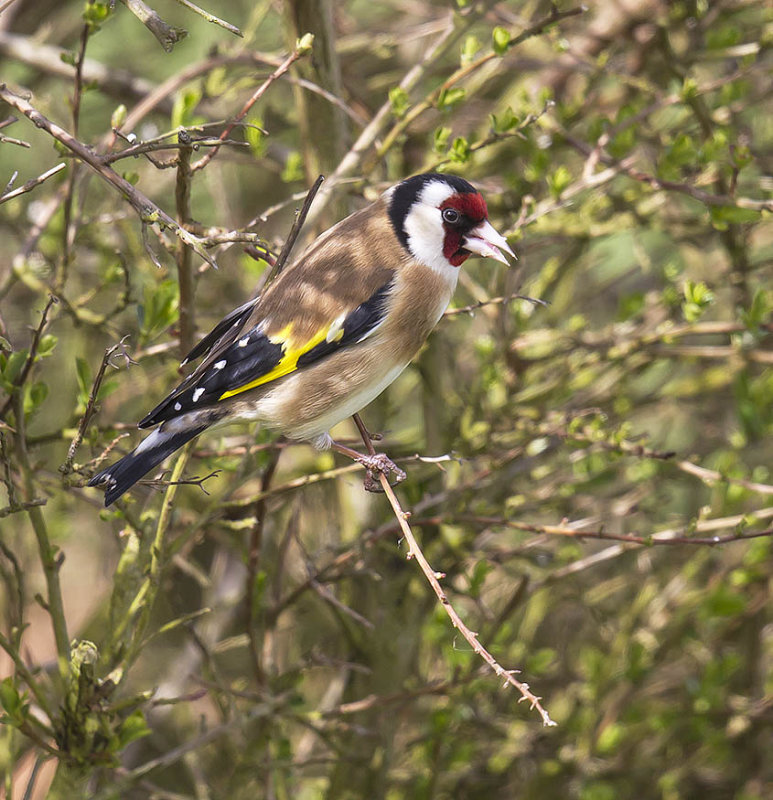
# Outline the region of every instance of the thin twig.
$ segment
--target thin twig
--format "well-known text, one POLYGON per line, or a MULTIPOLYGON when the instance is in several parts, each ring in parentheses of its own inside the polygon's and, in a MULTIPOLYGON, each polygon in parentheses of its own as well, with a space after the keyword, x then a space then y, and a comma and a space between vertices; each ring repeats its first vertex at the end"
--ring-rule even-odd
POLYGON ((302 207, 295 220, 289 234, 284 243, 282 250, 281 250, 264 283, 264 287, 267 286, 277 277, 284 267, 289 257, 307 217, 312 204, 315 197, 324 180, 324 176, 319 175, 312 187, 308 191, 302 207))
POLYGON ((516 293, 504 296, 496 297, 481 301, 464 307, 449 309, 444 312, 443 317, 451 317, 462 314, 472 314, 476 311, 482 308, 490 305, 507 304, 514 300, 523 300, 533 304, 547 307, 549 303, 538 298, 534 298, 516 293))
POLYGON ((32 500, 15 505, 11 505, 1 508, 0 509, 0 518, 3 518, 12 514, 27 510, 33 507, 46 505, 48 499, 44 498, 33 498, 32 500))
POLYGON ((28 142, 18 139, 0 134, 0 143, 13 144, 28 149, 32 146, 28 142))
POLYGON ((48 322, 48 314, 52 306, 59 301, 53 295, 49 295, 49 298, 43 311, 40 322, 34 331, 30 348, 24 364, 15 381, 7 399, 0 410, 0 419, 4 419, 8 411, 19 388, 23 386, 37 357, 38 349, 43 332, 48 322))
MULTIPOLYGON (((509 684, 516 688, 522 695, 522 700, 528 700, 531 708, 537 710, 541 716, 545 726, 552 726, 556 725, 540 702, 541 698, 533 694, 527 684, 514 678, 514 670, 505 670, 479 641, 477 633, 469 629, 451 603, 438 581, 446 575, 433 569, 424 555, 408 523, 410 513, 403 510, 397 497, 387 477, 382 471, 378 475, 381 486, 389 501, 408 547, 407 559, 415 559, 455 628, 459 630, 474 652, 486 662, 496 675, 505 679, 505 686, 509 684)), ((370 436, 357 413, 354 418, 369 454, 374 455, 375 451, 370 436)))
POLYGON ((180 4, 202 17, 209 22, 217 25, 242 38, 243 34, 239 28, 221 19, 192 3, 191 0, 175 0, 180 4))
POLYGON ((633 533, 615 534, 602 529, 586 530, 566 522, 559 525, 543 525, 496 517, 461 515, 453 516, 453 521, 505 527, 532 533, 583 539, 591 539, 620 542, 642 546, 655 546, 659 545, 672 546, 690 545, 697 546, 714 546, 752 539, 769 537, 773 536, 773 527, 755 531, 743 532, 722 536, 710 536, 698 537, 687 535, 676 535, 674 531, 665 531, 645 536, 633 533))
POLYGON ((35 178, 29 180, 24 184, 16 189, 0 195, 0 205, 14 198, 30 191, 42 183, 49 178, 66 168, 66 163, 62 162, 35 178))
MULTIPOLYGON (((229 139, 223 140, 211 137, 196 139, 191 138, 190 144, 180 144, 179 142, 147 141, 140 142, 121 151, 105 155, 102 160, 104 164, 111 164, 123 159, 158 151, 171 150, 176 150, 190 146, 194 151, 201 147, 218 147, 225 145, 246 148, 250 147, 248 142, 229 139)), ((178 130, 175 135, 180 135, 178 130)))
POLYGON ((136 623, 124 659, 124 677, 128 674, 129 668, 139 655, 142 647, 160 585, 162 570, 166 557, 165 546, 166 536, 171 520, 172 511, 179 481, 189 457, 193 445, 187 443, 180 451, 173 468, 171 479, 167 487, 157 522, 154 540, 150 549, 151 556, 145 579, 138 590, 123 619, 120 626, 114 633, 115 642, 128 625, 136 616, 136 623))
POLYGON ((72 472, 72 465, 77 451, 94 413, 97 399, 105 373, 111 357, 118 349, 122 349, 126 336, 121 341, 105 350, 101 364, 94 380, 84 413, 81 419, 75 436, 69 448, 65 461, 59 469, 64 476, 72 472))
MULTIPOLYGON (((179 329, 180 359, 184 358, 194 345, 195 327, 195 306, 194 302, 195 286, 195 279, 190 250, 179 240, 176 255, 179 295, 179 329)), ((182 128, 178 133, 178 143, 180 147, 177 158, 175 198, 177 220, 181 227, 187 228, 191 221, 191 198, 192 176, 191 161, 192 149, 191 136, 182 128)))
POLYGON ((281 450, 277 450, 272 453, 271 458, 264 470, 261 480, 261 492, 264 496, 259 499, 255 505, 255 523, 251 529, 249 543, 245 599, 247 615, 247 630, 252 660, 257 684, 262 687, 265 683, 266 677, 262 665, 262 661, 257 634, 256 603, 257 576, 261 557, 263 534, 267 511, 267 501, 265 495, 269 488, 277 468, 281 450))
MULTIPOLYGON (((305 54, 306 50, 295 49, 256 90, 239 112, 225 127, 220 136, 221 142, 227 139, 234 127, 242 121, 257 100, 261 98, 267 90, 276 80, 287 72, 293 63, 305 54)), ((215 146, 190 168, 195 172, 203 168, 218 154, 219 147, 215 146)))
MULTIPOLYGON (((68 681, 70 656, 70 640, 68 632, 59 573, 63 560, 63 555, 51 542, 44 516, 39 506, 29 506, 26 511, 36 537, 40 562, 43 568, 47 589, 45 607, 50 617, 56 643, 57 663, 57 670, 62 690, 68 681)), ((14 392, 11 398, 13 402, 16 425, 15 438, 17 461, 22 471, 24 502, 29 503, 35 499, 34 472, 29 456, 26 435, 26 422, 24 414, 22 397, 19 392, 14 392)))

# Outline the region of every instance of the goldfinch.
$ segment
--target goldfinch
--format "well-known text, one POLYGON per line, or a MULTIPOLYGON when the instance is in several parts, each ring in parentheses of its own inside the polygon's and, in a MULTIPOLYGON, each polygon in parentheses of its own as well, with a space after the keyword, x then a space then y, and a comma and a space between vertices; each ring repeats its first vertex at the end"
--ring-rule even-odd
POLYGON ((515 257, 507 242, 489 222, 485 199, 470 183, 456 176, 427 173, 411 177, 388 189, 377 201, 339 222, 320 236, 257 298, 232 311, 190 351, 183 364, 202 358, 200 365, 138 423, 140 428, 157 427, 136 449, 93 477, 88 485, 105 485, 105 506, 110 505, 157 464, 209 427, 234 420, 254 420, 292 439, 307 440, 321 450, 333 446, 375 471, 390 471, 394 466, 383 456, 364 456, 332 441, 328 430, 365 406, 390 385, 412 360, 448 306, 463 262, 473 253, 508 263, 504 253, 515 257))

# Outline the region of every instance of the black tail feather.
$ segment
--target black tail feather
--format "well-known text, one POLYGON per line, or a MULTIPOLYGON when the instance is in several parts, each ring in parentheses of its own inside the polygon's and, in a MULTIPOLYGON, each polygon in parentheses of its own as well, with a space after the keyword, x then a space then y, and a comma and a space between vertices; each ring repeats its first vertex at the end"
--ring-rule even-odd
POLYGON ((156 429, 133 451, 93 477, 89 482, 89 486, 105 485, 105 507, 109 506, 154 467, 160 463, 168 456, 205 430, 207 426, 203 425, 181 431, 165 432, 162 427, 156 429))

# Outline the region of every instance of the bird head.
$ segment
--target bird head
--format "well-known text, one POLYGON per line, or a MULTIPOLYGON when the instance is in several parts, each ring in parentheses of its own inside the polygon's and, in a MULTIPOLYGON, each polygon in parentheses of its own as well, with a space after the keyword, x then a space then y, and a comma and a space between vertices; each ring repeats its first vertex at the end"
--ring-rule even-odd
POLYGON ((409 178, 388 190, 385 195, 393 228, 404 247, 419 261, 439 271, 457 270, 468 257, 474 254, 493 258, 503 263, 508 263, 504 253, 516 258, 505 238, 497 232, 488 220, 487 206, 483 197, 470 183, 456 176, 428 173, 409 178))

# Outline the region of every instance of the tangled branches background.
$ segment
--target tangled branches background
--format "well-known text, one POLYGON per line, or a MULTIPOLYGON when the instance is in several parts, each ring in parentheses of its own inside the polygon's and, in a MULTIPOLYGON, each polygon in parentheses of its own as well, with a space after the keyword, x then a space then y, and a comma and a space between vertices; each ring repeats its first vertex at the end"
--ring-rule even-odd
MULTIPOLYGON (((94 3, 0 1, 0 388, 0 769, 5 797, 306 798, 764 798, 772 792, 771 429, 773 421, 771 16, 764 3, 600 0, 587 8, 570 2, 221 2, 216 17, 189 4, 94 3), (176 378, 180 351, 263 284, 316 175, 327 176, 300 237, 306 239, 405 175, 429 169, 456 171, 484 189, 493 220, 519 252, 517 269, 468 261, 454 303, 416 363, 362 416, 409 475, 398 498, 449 602, 498 662, 538 694, 557 727, 546 727, 455 630, 410 553, 388 500, 362 493, 360 468, 244 426, 206 437, 110 511, 85 484, 100 463, 137 442, 133 424, 176 378)), ((348 422, 340 434, 358 442, 357 428, 348 422)))

